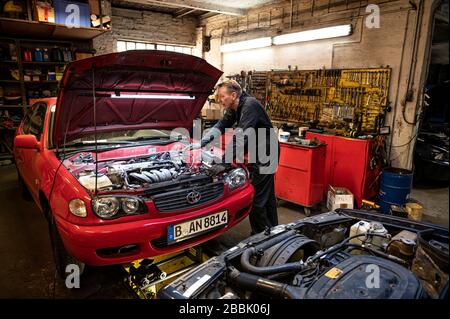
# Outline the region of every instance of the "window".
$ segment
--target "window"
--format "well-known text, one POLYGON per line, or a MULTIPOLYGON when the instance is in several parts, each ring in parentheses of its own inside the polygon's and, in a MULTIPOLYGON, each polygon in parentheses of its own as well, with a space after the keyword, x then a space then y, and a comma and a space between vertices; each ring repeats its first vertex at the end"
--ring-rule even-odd
POLYGON ((117 41, 117 45, 116 48, 118 52, 121 52, 129 50, 152 50, 156 49, 157 50, 170 51, 193 55, 193 48, 188 46, 173 45, 157 43, 150 43, 131 41, 126 41, 120 40, 122 41, 117 41))
POLYGON ((42 132, 43 132, 44 125, 47 106, 47 104, 45 103, 39 102, 35 107, 30 119, 29 132, 27 133, 35 135, 38 141, 40 140, 42 132))

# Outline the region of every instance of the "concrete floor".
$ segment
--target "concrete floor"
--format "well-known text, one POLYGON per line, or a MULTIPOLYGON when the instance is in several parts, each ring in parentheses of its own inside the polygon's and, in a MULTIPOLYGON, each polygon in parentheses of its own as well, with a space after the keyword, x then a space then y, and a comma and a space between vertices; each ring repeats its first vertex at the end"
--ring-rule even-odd
MULTIPOLYGON (((132 294, 127 290, 123 282, 123 274, 119 266, 103 267, 88 267, 81 281, 81 288, 69 290, 65 287, 64 282, 55 278, 55 271, 46 221, 34 203, 23 200, 20 195, 17 183, 17 175, 14 165, 0 166, 0 202, 2 206, 0 213, 0 298, 133 298, 132 294)), ((422 187, 413 190, 412 197, 424 206, 424 220, 449 226, 449 187, 432 188, 422 187)), ((248 236, 250 232, 250 226, 247 218, 227 233, 207 243, 206 248, 218 253, 231 247, 248 236)), ((280 224, 287 223, 304 217, 302 207, 281 201, 278 212, 280 224)), ((326 211, 322 204, 317 211, 326 211)))

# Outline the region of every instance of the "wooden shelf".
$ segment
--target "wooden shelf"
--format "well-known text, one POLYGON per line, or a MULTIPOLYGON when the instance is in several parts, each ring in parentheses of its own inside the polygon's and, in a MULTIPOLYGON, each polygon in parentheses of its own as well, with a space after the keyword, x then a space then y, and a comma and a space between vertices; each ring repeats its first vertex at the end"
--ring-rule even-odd
POLYGON ((27 37, 32 39, 36 38, 45 39, 61 39, 84 40, 90 40, 111 30, 104 30, 106 29, 81 27, 79 28, 69 28, 64 25, 50 23, 6 18, 0 18, 0 33, 3 34, 10 36, 8 37, 14 36, 27 37))
POLYGON ((7 64, 5 63, 10 64, 18 64, 18 61, 6 60, 2 60, 1 59, 0 64, 4 63, 7 64))
POLYGON ((20 81, 16 80, 0 80, 0 83, 9 83, 16 84, 20 84, 20 81))
POLYGON ((10 109, 17 108, 23 108, 27 106, 23 105, 10 105, 0 104, 0 108, 6 108, 10 109))
POLYGON ((36 62, 32 61, 30 62, 22 62, 23 65, 38 65, 42 66, 47 65, 65 65, 71 62, 36 62))
POLYGON ((60 82, 56 80, 54 81, 26 81, 22 82, 26 85, 31 84, 37 84, 35 85, 42 84, 56 84, 60 82))
POLYGON ((0 104, 0 108, 25 108, 30 106, 27 105, 8 105, 0 104))

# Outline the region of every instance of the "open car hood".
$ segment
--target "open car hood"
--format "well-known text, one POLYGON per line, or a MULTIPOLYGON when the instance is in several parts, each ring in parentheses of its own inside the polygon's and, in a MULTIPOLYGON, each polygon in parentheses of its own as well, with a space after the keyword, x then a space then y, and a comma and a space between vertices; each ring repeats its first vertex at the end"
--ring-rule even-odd
POLYGON ((58 94, 52 139, 54 147, 58 147, 69 141, 94 132, 96 127, 97 132, 106 132, 123 130, 153 128, 168 129, 179 127, 190 128, 193 120, 199 113, 222 73, 204 60, 194 56, 179 53, 153 50, 138 50, 102 55, 73 62, 66 67, 58 94), (145 98, 136 98, 136 95, 145 95, 145 98))

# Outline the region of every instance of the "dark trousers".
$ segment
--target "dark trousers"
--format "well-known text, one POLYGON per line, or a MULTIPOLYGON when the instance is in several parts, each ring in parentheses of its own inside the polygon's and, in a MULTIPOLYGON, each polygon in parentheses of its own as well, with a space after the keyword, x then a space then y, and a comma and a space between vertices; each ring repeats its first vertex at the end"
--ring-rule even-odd
POLYGON ((255 195, 253 203, 253 207, 249 215, 249 219, 252 231, 251 235, 264 231, 266 227, 272 227, 278 225, 278 220, 276 200, 274 188, 274 174, 260 174, 257 168, 251 172, 251 182, 255 190, 255 195))

